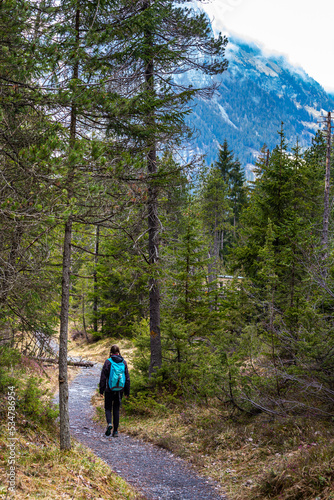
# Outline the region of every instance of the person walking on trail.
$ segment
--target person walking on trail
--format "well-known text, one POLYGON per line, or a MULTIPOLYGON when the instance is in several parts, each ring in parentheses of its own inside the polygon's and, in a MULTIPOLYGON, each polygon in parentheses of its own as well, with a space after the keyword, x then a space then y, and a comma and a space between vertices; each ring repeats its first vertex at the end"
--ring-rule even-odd
POLYGON ((99 386, 100 395, 104 398, 104 404, 107 423, 106 436, 110 436, 112 430, 113 430, 112 437, 118 437, 119 413, 123 394, 127 397, 130 392, 130 378, 127 364, 123 357, 121 356, 119 347, 116 345, 112 345, 110 351, 110 356, 105 362, 102 369, 99 386))

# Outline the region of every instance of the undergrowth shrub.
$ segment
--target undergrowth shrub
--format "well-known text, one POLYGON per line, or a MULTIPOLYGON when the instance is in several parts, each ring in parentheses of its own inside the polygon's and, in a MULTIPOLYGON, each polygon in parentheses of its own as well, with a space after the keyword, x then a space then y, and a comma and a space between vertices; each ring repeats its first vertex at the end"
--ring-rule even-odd
POLYGON ((153 397, 145 393, 141 393, 136 395, 136 397, 130 397, 123 402, 123 407, 126 413, 129 415, 153 416, 158 415, 165 414, 167 410, 166 406, 157 402, 153 397))
POLYGON ((28 378, 24 387, 20 389, 18 399, 18 407, 25 416, 44 425, 49 425, 53 424, 58 415, 58 410, 52 401, 52 396, 49 390, 41 388, 43 379, 39 379, 33 376, 28 378))
POLYGON ((32 368, 36 372, 35 362, 30 363, 28 359, 23 356, 16 350, 7 345, 1 346, 0 353, 0 395, 3 403, 0 407, 6 409, 6 400, 8 387, 15 386, 16 402, 16 410, 20 415, 19 419, 24 418, 31 420, 44 426, 52 425, 58 415, 58 411, 52 400, 52 395, 47 389, 43 388, 43 379, 30 374, 32 368))
POLYGON ((0 347, 0 394, 6 393, 9 386, 16 385, 16 378, 13 371, 14 367, 20 362, 21 358, 20 353, 16 350, 7 345, 5 345, 0 347))

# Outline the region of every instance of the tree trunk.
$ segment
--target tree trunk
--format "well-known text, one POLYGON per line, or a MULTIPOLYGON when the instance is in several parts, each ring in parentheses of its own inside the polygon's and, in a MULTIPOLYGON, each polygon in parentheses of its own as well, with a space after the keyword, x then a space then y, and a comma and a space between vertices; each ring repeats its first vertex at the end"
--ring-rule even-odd
POLYGON ((99 242, 99 231, 100 229, 98 224, 96 227, 95 249, 95 257, 94 278, 94 292, 93 313, 93 318, 94 326, 93 324, 94 332, 98 332, 98 319, 97 315, 98 307, 97 286, 97 266, 98 262, 99 242))
MULTIPOLYGON (((149 371, 149 377, 157 369, 161 367, 162 359, 160 328, 160 298, 159 281, 156 275, 159 256, 159 230, 158 207, 158 188, 156 182, 155 175, 157 171, 156 142, 154 131, 155 125, 154 109, 148 113, 146 124, 149 131, 151 131, 150 139, 148 143, 149 149, 147 156, 147 168, 149 180, 148 193, 148 231, 149 237, 148 248, 150 272, 149 287, 150 332, 150 345, 151 355, 149 371)), ((148 29, 145 33, 145 38, 147 46, 147 57, 145 60, 145 83, 148 102, 155 92, 154 81, 154 62, 152 58, 152 50, 154 43, 152 32, 148 29)), ((146 0, 143 7, 145 9, 149 8, 149 0, 146 0)))
POLYGON ((189 222, 188 220, 187 233, 187 245, 186 266, 186 273, 185 294, 185 315, 184 317, 186 322, 190 321, 189 320, 190 306, 189 300, 190 276, 190 233, 189 222))
MULTIPOLYGON (((60 449, 68 451, 71 447, 69 421, 68 400, 68 386, 67 363, 68 322, 69 314, 70 278, 71 245, 72 231, 72 216, 70 215, 65 224, 63 255, 62 282, 62 291, 60 321, 59 352, 59 399, 60 421, 60 449)), ((74 147, 76 139, 77 112, 75 104, 72 104, 71 111, 69 149, 74 147)), ((74 165, 69 165, 67 186, 68 200, 73 196, 74 169, 74 165)), ((80 26, 80 11, 77 7, 75 18, 75 27, 77 46, 79 48, 80 38, 79 28, 80 26)), ((79 75, 79 65, 77 60, 73 67, 73 80, 77 79, 79 75)))
POLYGON ((60 324, 59 349, 59 399, 60 421, 60 448, 66 450, 71 449, 68 405, 68 386, 67 363, 68 320, 70 288, 70 270, 71 248, 72 224, 72 220, 70 216, 65 224, 63 255, 62 290, 60 324))
POLYGON ((223 254, 224 248, 224 228, 223 230, 222 228, 221 233, 220 249, 221 253, 223 262, 224 262, 223 254))
MULTIPOLYGON (((208 265, 208 274, 209 292, 213 291, 216 287, 213 283, 215 283, 218 276, 219 265, 220 243, 221 245, 220 236, 220 232, 218 229, 217 210, 216 208, 215 215, 213 231, 213 242, 210 246, 211 248, 209 252, 209 258, 212 258, 212 261, 208 265)), ((212 304, 210 306, 210 310, 214 310, 212 304)))
MULTIPOLYGON (((151 276, 149 280, 149 298, 150 320, 150 341, 151 355, 149 371, 149 377, 156 369, 161 367, 162 361, 160 326, 160 298, 159 281, 155 275, 156 270, 159 257, 159 230, 158 207, 158 195, 157 188, 154 184, 149 186, 148 193, 148 222, 149 242, 148 247, 150 271, 151 276)), ((148 154, 148 172, 151 174, 156 172, 156 151, 154 147, 148 154)))
POLYGON ((323 258, 326 258, 327 254, 328 240, 329 212, 330 212, 329 196, 330 190, 330 171, 331 163, 330 165, 331 149, 331 114, 332 113, 328 112, 327 121, 327 139, 326 162, 325 189, 324 194, 324 203, 323 226, 322 240, 323 254, 323 258))
MULTIPOLYGON (((94 363, 87 361, 77 361, 67 360, 67 365, 72 366, 89 368, 87 367, 93 367, 94 363)), ((58 364, 59 360, 57 359, 51 358, 47 358, 36 356, 29 356, 29 359, 33 359, 37 361, 39 361, 43 363, 58 364)))
POLYGON ((86 326, 85 313, 85 286, 82 295, 82 316, 83 328, 85 336, 87 343, 89 342, 89 338, 88 338, 86 326))

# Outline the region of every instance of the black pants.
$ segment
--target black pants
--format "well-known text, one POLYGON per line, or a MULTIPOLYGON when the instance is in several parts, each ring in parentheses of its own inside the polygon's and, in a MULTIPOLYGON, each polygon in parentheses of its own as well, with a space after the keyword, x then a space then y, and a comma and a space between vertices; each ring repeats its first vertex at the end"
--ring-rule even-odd
POLYGON ((121 391, 114 391, 112 392, 105 392, 105 399, 104 403, 106 419, 108 424, 112 423, 111 412, 113 415, 113 431, 117 431, 119 424, 119 413, 121 404, 121 400, 122 396, 121 391))

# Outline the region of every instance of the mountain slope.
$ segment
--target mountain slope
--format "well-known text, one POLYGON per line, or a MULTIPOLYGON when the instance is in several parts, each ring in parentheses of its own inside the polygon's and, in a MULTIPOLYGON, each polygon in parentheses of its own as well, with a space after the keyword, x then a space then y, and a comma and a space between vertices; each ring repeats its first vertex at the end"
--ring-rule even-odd
POLYGON ((318 122, 321 115, 334 108, 334 97, 330 95, 301 69, 290 64, 284 56, 266 56, 259 46, 231 36, 226 52, 230 68, 220 77, 202 77, 195 72, 178 78, 183 83, 197 85, 201 79, 207 83, 210 78, 221 83, 218 92, 210 100, 198 99, 193 103, 193 111, 188 120, 198 131, 193 145, 197 151, 206 154, 206 159, 209 164, 217 158, 218 146, 226 139, 246 170, 247 177, 251 177, 252 167, 264 143, 270 150, 278 143, 277 133, 283 121, 286 137, 292 147, 298 141, 303 148, 308 146, 319 127, 318 122))

